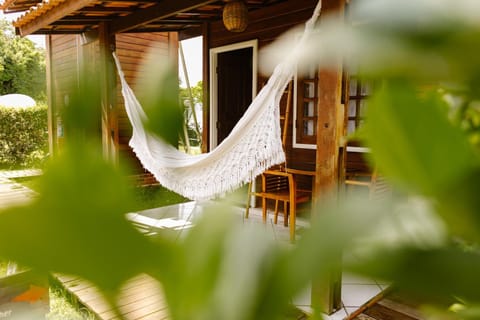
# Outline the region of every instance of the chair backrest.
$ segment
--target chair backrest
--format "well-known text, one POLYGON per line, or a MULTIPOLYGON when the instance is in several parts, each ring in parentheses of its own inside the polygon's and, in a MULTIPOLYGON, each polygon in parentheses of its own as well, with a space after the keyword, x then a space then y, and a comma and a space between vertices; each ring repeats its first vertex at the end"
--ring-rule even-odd
POLYGON ((390 186, 384 176, 380 175, 377 168, 375 167, 372 169, 368 169, 368 166, 365 166, 366 170, 358 170, 358 166, 355 170, 347 170, 350 168, 345 167, 344 180, 345 190, 347 194, 350 188, 356 190, 363 189, 368 192, 368 197, 373 200, 380 200, 390 196, 392 191, 390 186))
POLYGON ((381 200, 390 197, 392 194, 392 189, 386 178, 383 176, 378 174, 378 173, 375 169, 375 176, 372 176, 372 178, 369 195, 370 199, 375 200, 381 200))
POLYGON ((262 193, 270 193, 274 194, 279 193, 287 193, 295 187, 295 183, 292 176, 282 171, 272 170, 268 170, 262 174, 262 193))

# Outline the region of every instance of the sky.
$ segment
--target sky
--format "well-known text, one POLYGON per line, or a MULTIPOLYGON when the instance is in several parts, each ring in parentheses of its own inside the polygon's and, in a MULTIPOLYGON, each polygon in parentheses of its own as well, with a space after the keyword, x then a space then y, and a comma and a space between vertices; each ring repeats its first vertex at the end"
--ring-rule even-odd
MULTIPOLYGON (((190 86, 195 86, 198 82, 202 80, 202 37, 196 37, 186 40, 182 41, 182 45, 185 57, 185 61, 190 82, 190 86)), ((180 60, 179 63, 179 74, 181 82, 181 86, 186 88, 186 84, 185 80, 182 65, 180 60)))

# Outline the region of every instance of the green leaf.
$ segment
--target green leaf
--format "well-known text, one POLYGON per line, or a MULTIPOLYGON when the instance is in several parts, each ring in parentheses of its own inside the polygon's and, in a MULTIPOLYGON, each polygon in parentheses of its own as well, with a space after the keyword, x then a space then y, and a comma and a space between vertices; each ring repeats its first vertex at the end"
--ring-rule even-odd
POLYGON ((413 297, 420 298, 422 302, 449 304, 455 302, 455 297, 469 301, 480 302, 480 293, 477 289, 480 285, 480 279, 477 274, 480 267, 480 256, 478 252, 466 251, 457 247, 448 247, 430 249, 408 248, 378 252, 372 259, 363 261, 354 265, 350 265, 351 270, 379 279, 389 279, 398 288, 407 292, 413 297))
POLYGON ((8 209, 0 214, 0 252, 2 256, 17 261, 22 264, 42 270, 78 275, 95 283, 105 292, 112 293, 125 281, 138 273, 154 269, 161 268, 163 255, 167 250, 158 244, 154 247, 152 243, 142 235, 126 220, 125 216, 131 206, 130 195, 123 173, 119 172, 103 161, 95 148, 90 149, 77 146, 76 150, 66 150, 46 171, 40 182, 42 192, 36 200, 28 206, 8 209))
POLYGON ((139 99, 147 117, 145 124, 146 129, 162 138, 167 142, 174 146, 178 145, 179 137, 183 127, 183 112, 179 102, 179 92, 177 76, 171 65, 165 63, 151 56, 143 68, 148 68, 144 73, 146 76, 141 81, 139 93, 139 99))
POLYGON ((440 99, 437 95, 429 93, 419 93, 409 84, 403 81, 384 82, 381 90, 372 99, 367 112, 367 122, 365 128, 366 143, 371 147, 374 160, 380 171, 410 191, 417 191, 427 195, 440 195, 461 177, 466 176, 478 160, 472 150, 467 138, 461 130, 453 126, 448 120, 440 99))

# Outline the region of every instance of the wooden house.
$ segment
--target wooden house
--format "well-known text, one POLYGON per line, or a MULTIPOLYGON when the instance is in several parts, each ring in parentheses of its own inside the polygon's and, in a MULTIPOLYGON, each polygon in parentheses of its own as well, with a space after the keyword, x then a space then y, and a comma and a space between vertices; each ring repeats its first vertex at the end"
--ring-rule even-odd
MULTIPOLYGON (((303 24, 311 15, 318 0, 244 0, 248 13, 248 23, 245 30, 238 32, 227 31, 222 18, 225 6, 233 1, 202 0, 4 0, 1 8, 6 12, 25 12, 14 23, 17 33, 23 36, 33 34, 45 34, 47 47, 47 76, 49 107, 49 125, 51 150, 54 154, 65 138, 59 111, 69 103, 67 84, 75 83, 81 69, 100 73, 102 85, 100 125, 105 156, 115 161, 136 163, 136 173, 141 177, 146 177, 127 144, 132 131, 124 110, 111 53, 115 49, 128 79, 133 89, 142 75, 138 70, 147 51, 153 47, 158 48, 162 59, 171 59, 176 64, 179 40, 203 35, 204 129, 204 152, 215 147, 229 132, 263 84, 266 76, 259 74, 258 52, 290 28, 303 24)), ((361 121, 361 103, 366 91, 353 79, 349 83, 340 63, 326 70, 313 67, 309 75, 296 77, 295 93, 296 102, 288 121, 287 141, 285 146, 288 166, 315 171, 314 191, 318 198, 336 188, 339 178, 339 168, 343 160, 342 137, 348 128, 354 129, 361 121)), ((322 14, 333 14, 343 19, 348 0, 323 0, 322 14)), ((338 281, 330 290, 323 290, 323 295, 331 311, 339 302, 338 281)))

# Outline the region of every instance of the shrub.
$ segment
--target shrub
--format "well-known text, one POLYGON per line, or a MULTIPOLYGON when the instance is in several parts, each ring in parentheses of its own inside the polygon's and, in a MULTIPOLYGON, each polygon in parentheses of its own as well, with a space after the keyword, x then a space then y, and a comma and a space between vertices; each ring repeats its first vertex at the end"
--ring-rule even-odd
POLYGON ((7 168, 12 168, 34 166, 40 165, 46 158, 48 150, 47 108, 45 105, 31 108, 13 108, 0 106, 0 167, 7 168))

